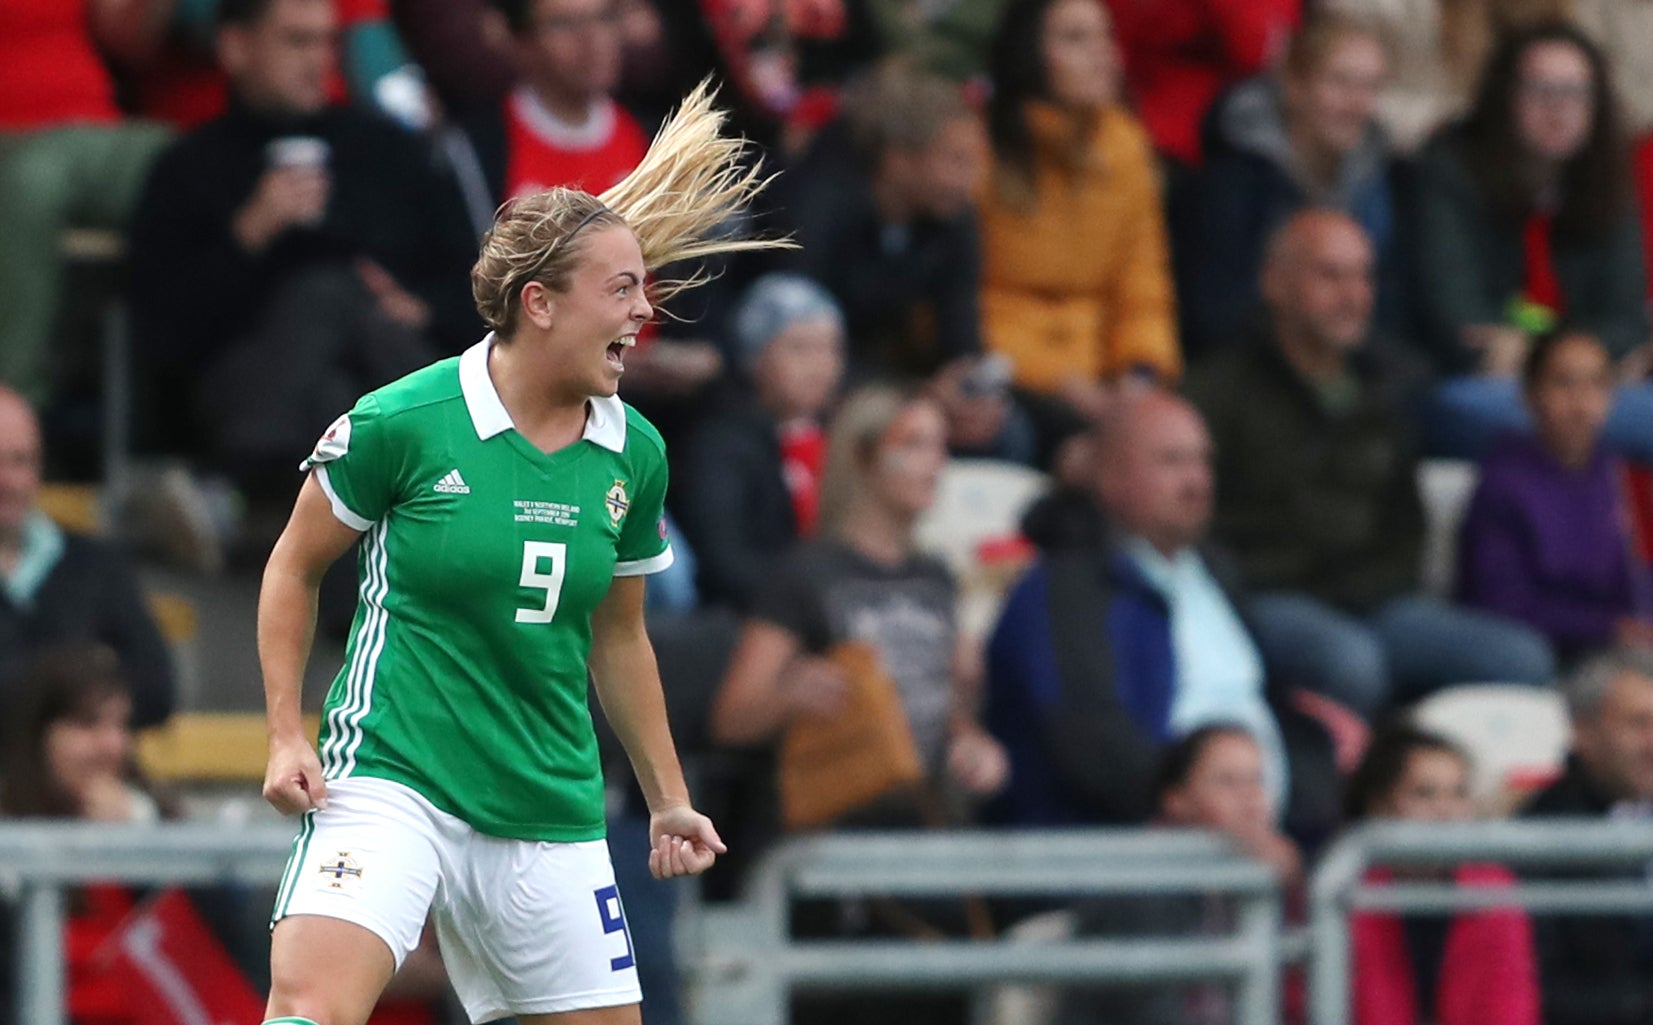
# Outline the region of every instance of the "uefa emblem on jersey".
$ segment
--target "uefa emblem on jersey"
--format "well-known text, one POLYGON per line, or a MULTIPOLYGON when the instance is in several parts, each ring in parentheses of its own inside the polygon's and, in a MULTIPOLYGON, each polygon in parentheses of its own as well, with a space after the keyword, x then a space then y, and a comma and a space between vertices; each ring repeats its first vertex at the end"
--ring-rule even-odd
POLYGON ((629 508, 629 500, 624 481, 617 479, 605 495, 605 504, 613 525, 618 527, 623 520, 629 508))
POLYGON ((307 462, 311 466, 323 464, 340 458, 348 452, 351 436, 351 422, 347 413, 336 419, 316 444, 307 462))
POLYGON ((353 859, 348 851, 341 851, 331 858, 324 858, 319 869, 320 874, 327 878, 326 887, 333 890, 345 890, 348 883, 352 885, 360 881, 364 871, 359 863, 353 859))

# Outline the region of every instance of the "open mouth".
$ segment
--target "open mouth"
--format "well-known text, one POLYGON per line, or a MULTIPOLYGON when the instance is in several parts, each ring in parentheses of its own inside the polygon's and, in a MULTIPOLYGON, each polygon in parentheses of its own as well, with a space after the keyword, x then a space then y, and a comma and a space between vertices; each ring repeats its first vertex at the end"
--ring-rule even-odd
POLYGON ((636 335, 625 335, 611 341, 607 347, 606 358, 610 366, 616 370, 623 372, 624 368, 624 356, 625 350, 635 346, 636 342, 636 335))

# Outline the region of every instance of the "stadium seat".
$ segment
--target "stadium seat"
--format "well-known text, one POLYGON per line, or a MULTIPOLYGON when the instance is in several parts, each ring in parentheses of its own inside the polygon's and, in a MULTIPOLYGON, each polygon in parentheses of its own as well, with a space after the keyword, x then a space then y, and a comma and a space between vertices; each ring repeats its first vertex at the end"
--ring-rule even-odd
POLYGON ((173 660, 177 689, 178 707, 192 707, 198 698, 203 671, 200 638, 200 609, 196 602, 175 592, 145 588, 144 599, 149 611, 167 645, 173 660))
POLYGON ((1460 460, 1427 460, 1420 463, 1417 473, 1417 484, 1424 511, 1426 528, 1422 570, 1423 583, 1428 593, 1449 598, 1455 586, 1458 534, 1478 480, 1478 468, 1473 462, 1460 460))
POLYGON ((960 584, 960 626, 967 635, 980 636, 990 630, 1006 589, 1031 556, 1031 549, 1020 536, 1020 520, 1025 511, 1049 486, 1045 475, 1021 464, 985 459, 951 459, 942 475, 934 504, 918 524, 917 535, 921 548, 943 559, 960 584))
MULTIPOLYGON (((217 783, 222 782, 261 783, 264 777, 267 749, 266 717, 258 713, 216 713, 194 712, 176 714, 163 725, 141 733, 138 742, 139 763, 150 779, 171 784, 217 783)), ((319 716, 311 715, 305 718, 305 733, 313 738, 319 729, 319 716)))
POLYGON ((1449 737, 1466 751, 1473 761, 1472 794, 1478 803, 1492 810, 1507 810, 1523 796, 1548 783, 1560 772, 1569 744, 1570 729, 1564 702, 1557 690, 1526 685, 1478 684, 1453 687, 1430 696, 1415 707, 1414 718, 1418 725, 1449 737))
POLYGON ((193 643, 197 637, 199 612, 195 604, 181 595, 162 591, 149 591, 145 596, 147 605, 164 639, 174 647, 193 643))

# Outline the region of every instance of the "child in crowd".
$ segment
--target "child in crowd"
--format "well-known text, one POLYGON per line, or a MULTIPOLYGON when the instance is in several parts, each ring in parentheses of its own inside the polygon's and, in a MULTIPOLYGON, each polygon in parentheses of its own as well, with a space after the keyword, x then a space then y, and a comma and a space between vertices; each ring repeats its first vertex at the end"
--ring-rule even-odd
POLYGON ((1462 529, 1458 586, 1463 602, 1524 622, 1547 635, 1564 658, 1573 659, 1617 642, 1653 641, 1653 580, 1632 551, 1627 527, 1624 463, 1601 438, 1612 402, 1612 362, 1599 340, 1586 332, 1567 330, 1540 337, 1527 358, 1523 374, 1524 394, 1536 433, 1510 435, 1482 463, 1480 481, 1462 529))

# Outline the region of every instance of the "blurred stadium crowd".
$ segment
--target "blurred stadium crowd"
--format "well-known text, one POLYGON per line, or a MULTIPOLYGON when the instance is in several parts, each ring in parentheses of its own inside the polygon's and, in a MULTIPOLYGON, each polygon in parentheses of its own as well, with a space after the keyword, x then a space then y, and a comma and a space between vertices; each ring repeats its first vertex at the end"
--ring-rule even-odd
MULTIPOLYGON (((623 396, 658 424, 671 449, 674 569, 650 584, 651 613, 677 735, 732 853, 705 888, 725 899, 767 845, 794 828, 1176 824, 1224 831, 1294 888, 1344 823, 1367 817, 1458 819, 1497 813, 1653 818, 1653 258, 1653 4, 1643 0, 7 0, 0 4, 0 799, 3 814, 141 822, 183 813, 176 793, 144 772, 134 737, 180 713, 175 655, 142 582, 151 572, 231 581, 249 593, 299 484, 295 463, 355 397, 480 337, 467 273, 498 205, 556 184, 603 191, 634 165, 670 104, 707 74, 776 182, 756 229, 797 239, 799 250, 722 261, 628 354, 623 396), (786 745, 803 726, 864 716, 877 689, 894 693, 915 769, 833 795, 788 768, 786 745), (77 515, 74 496, 91 481, 104 515, 77 515), (1522 724, 1488 741, 1487 720, 1522 724)), ((1357 917, 1355 1010, 1361 1025, 1627 1025, 1653 1020, 1653 922, 1542 920, 1502 910, 1431 919, 1357 917)), ((69 1004, 78 1025, 137 1022, 91 956, 140 896, 91 885, 73 903, 69 1004)), ((680 1021, 668 939, 673 904, 618 856, 654 1025, 680 1021)), ((1072 993, 1055 1013, 1060 1022, 1225 1023, 1234 1011, 1221 992, 1195 988, 1149 997, 1072 993)), ((246 895, 198 892, 194 902, 256 986, 263 956, 246 895)), ((405 968, 400 999, 374 1022, 445 1022, 434 949, 405 968)), ((801 1007, 799 1020, 962 1021, 953 1002, 801 1007)), ((914 930, 912 916, 829 907, 801 926, 857 936, 914 930)), ((348 631, 355 585, 346 564, 323 596, 323 630, 348 631)), ((637 794, 614 794, 614 843, 635 842, 645 825, 637 794)), ((1106 908, 1079 908, 1076 929, 1130 928, 1106 908)), ((1463 866, 1462 886, 1508 886, 1498 866, 1463 866)), ((942 933, 971 928, 947 909, 923 909, 942 933)), ((886 744, 851 721, 844 743, 886 744)), ((1000 927, 1037 908, 992 908, 1000 927)))

